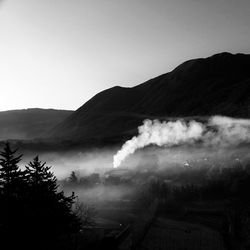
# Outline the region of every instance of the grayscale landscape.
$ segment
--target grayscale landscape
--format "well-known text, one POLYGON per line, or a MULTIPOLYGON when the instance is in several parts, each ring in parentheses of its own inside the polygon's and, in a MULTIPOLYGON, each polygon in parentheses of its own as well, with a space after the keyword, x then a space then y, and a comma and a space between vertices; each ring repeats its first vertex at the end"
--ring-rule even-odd
POLYGON ((0 229, 1 249, 96 250, 246 250, 250 248, 250 92, 249 3, 243 0, 236 2, 223 0, 207 2, 201 0, 173 1, 99 1, 60 1, 2 0, 0 4, 0 64, 1 97, 0 102, 0 229))

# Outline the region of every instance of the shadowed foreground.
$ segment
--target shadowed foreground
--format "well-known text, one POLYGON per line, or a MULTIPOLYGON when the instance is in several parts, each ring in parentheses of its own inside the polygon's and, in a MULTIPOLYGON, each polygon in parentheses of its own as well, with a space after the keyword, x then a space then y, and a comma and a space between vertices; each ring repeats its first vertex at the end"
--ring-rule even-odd
POLYGON ((141 250, 162 250, 166 249, 171 250, 181 249, 186 250, 206 250, 211 249, 216 250, 220 250, 224 249, 222 238, 218 232, 212 230, 202 226, 184 222, 180 222, 168 219, 158 218, 153 224, 147 233, 139 248, 141 250))

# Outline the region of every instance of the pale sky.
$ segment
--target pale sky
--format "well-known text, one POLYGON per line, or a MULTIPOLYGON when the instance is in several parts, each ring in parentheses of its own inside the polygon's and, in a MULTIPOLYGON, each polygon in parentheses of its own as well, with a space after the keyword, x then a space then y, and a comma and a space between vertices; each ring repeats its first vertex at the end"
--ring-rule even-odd
POLYGON ((125 86, 134 86, 158 75, 168 72, 186 60, 198 57, 205 57, 220 52, 226 51, 234 53, 250 53, 250 0, 244 0, 79 0, 0 0, 0 81, 1 87, 0 110, 4 110, 39 107, 41 108, 76 109, 98 92, 105 89, 116 85, 125 86))

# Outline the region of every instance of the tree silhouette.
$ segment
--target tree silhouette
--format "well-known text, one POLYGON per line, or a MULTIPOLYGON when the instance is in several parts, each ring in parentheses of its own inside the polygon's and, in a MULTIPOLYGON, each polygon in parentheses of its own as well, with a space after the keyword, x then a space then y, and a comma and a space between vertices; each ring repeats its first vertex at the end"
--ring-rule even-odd
POLYGON ((9 143, 6 143, 4 149, 0 153, 1 158, 0 159, 0 185, 2 194, 7 196, 14 195, 17 190, 18 186, 19 185, 21 181, 23 176, 23 172, 19 169, 18 163, 20 162, 22 155, 20 155, 16 157, 15 154, 17 152, 17 148, 16 150, 11 150, 9 143))
POLYGON ((19 239, 18 231, 20 230, 19 226, 22 222, 22 211, 24 211, 23 194, 25 187, 24 176, 24 172, 19 168, 18 163, 20 162, 22 155, 15 156, 17 150, 11 150, 9 143, 6 143, 3 149, 0 153, 0 205, 0 234, 3 240, 2 245, 7 245, 9 250, 13 244, 13 241, 11 241, 10 236, 14 236, 18 241, 19 239))
POLYGON ((23 171, 18 165, 23 155, 15 156, 17 150, 12 150, 8 142, 0 153, 0 227, 1 249, 16 249, 20 248, 29 249, 69 249, 72 243, 71 236, 79 231, 81 227, 81 222, 76 213, 73 213, 72 206, 75 201, 75 195, 65 196, 63 192, 58 192, 57 179, 50 170, 51 167, 46 166, 46 163, 41 162, 37 155, 26 167, 23 171))
POLYGON ((40 161, 38 156, 36 156, 31 163, 30 161, 27 167, 26 165, 26 175, 28 182, 29 186, 32 187, 32 192, 38 192, 43 191, 42 195, 55 194, 57 191, 58 186, 57 184, 57 180, 53 173, 50 171, 51 167, 47 166, 46 167, 46 162, 43 163, 40 161))
POLYGON ((69 182, 72 184, 76 184, 78 181, 78 179, 76 175, 75 171, 72 171, 69 177, 69 182))
POLYGON ((39 159, 37 155, 26 167, 26 174, 28 182, 29 190, 29 207, 31 207, 36 221, 32 220, 30 227, 32 228, 36 228, 36 234, 32 237, 36 237, 38 231, 43 233, 44 237, 45 235, 48 240, 54 240, 59 237, 63 235, 71 234, 76 232, 80 230, 81 223, 77 215, 72 212, 72 206, 76 197, 73 194, 67 198, 62 191, 60 192, 57 191, 58 186, 57 184, 57 180, 53 173, 50 171, 51 167, 46 166, 46 162, 42 163, 39 159))

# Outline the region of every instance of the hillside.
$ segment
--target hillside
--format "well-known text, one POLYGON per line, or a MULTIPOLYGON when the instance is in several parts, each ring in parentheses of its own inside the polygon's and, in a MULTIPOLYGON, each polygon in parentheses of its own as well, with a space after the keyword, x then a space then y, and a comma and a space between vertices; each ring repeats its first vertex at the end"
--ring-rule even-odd
POLYGON ((46 136, 46 133, 59 123, 68 117, 73 111, 64 110, 44 109, 40 109, 34 108, 36 109, 30 109, 16 110, 6 111, 0 112, 0 140, 12 139, 27 140, 34 139, 34 138, 46 136))
POLYGON ((115 87, 111 88, 99 93, 87 102, 53 129, 51 130, 50 135, 55 138, 63 140, 80 141, 86 141, 90 140, 99 141, 116 141, 136 133, 137 126, 146 118, 164 117, 205 116, 217 114, 236 117, 250 117, 250 55, 238 54, 222 53, 206 58, 195 59, 185 62, 169 73, 161 75, 146 82, 131 88, 115 87))

